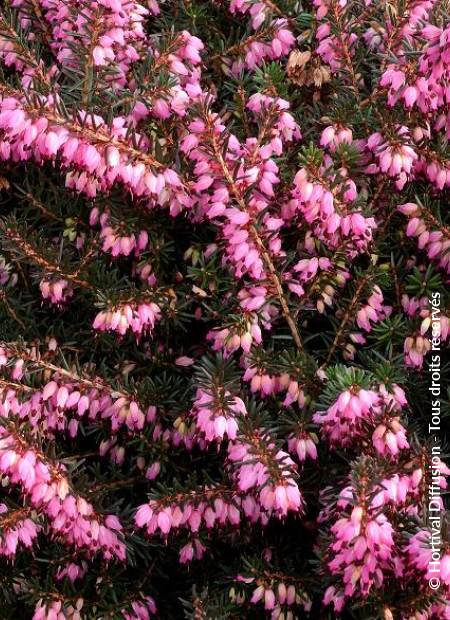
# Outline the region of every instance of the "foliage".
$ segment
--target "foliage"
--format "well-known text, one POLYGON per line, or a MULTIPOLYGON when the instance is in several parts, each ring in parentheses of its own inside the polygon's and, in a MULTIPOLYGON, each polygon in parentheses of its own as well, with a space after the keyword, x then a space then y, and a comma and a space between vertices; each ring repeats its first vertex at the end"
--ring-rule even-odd
POLYGON ((0 574, 0 618, 65 619, 148 619, 332 618, 416 620, 450 619, 450 530, 442 497, 440 588, 429 588, 432 520, 427 507, 428 488, 446 489, 445 443, 430 469, 434 436, 428 430, 433 412, 444 432, 450 410, 443 353, 449 333, 447 284, 450 270, 449 196, 450 178, 450 25, 444 0, 230 0, 147 0, 5 0, 0 11, 0 574), (437 371, 442 386, 439 407, 431 405, 430 383, 437 371), (441 338, 441 362, 437 367, 431 341, 441 338))

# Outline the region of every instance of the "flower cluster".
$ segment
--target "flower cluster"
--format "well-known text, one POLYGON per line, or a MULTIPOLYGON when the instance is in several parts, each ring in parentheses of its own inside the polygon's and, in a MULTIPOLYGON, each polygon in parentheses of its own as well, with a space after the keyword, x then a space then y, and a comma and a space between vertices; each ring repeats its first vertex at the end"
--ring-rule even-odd
POLYGON ((295 453, 300 461, 302 462, 309 458, 313 460, 317 459, 317 450, 316 445, 317 441, 317 437, 304 431, 291 435, 288 440, 288 448, 291 453, 295 453))
POLYGON ((84 602, 81 597, 76 600, 75 605, 69 604, 64 604, 64 602, 60 600, 48 601, 49 600, 44 601, 40 599, 35 608, 32 620, 81 620, 82 616, 82 611, 84 602))
POLYGON ((41 528, 30 518, 28 509, 12 511, 4 504, 0 503, 0 520, 2 531, 0 541, 0 555, 8 557, 15 557, 18 546, 31 548, 41 528))
POLYGON ((193 497, 191 501, 188 496, 176 496, 164 501, 153 500, 139 507, 135 516, 135 522, 138 527, 145 527, 147 533, 150 537, 156 532, 165 537, 172 531, 182 528, 196 534, 202 525, 208 529, 215 527, 229 525, 239 525, 241 518, 241 513, 236 504, 236 499, 232 496, 225 500, 219 489, 204 489, 203 493, 199 494, 199 498, 193 497))
POLYGON ((416 330, 405 338, 404 343, 404 351, 405 365, 420 369, 423 367, 425 356, 432 350, 431 339, 436 336, 445 343, 450 338, 450 322, 448 316, 443 312, 433 315, 428 298, 424 297, 420 298, 410 298, 406 293, 401 298, 402 307, 406 315, 416 323, 416 330))
POLYGON ((126 555, 125 546, 121 540, 119 532, 123 528, 115 515, 109 515, 104 519, 98 516, 90 503, 71 489, 62 465, 52 465, 45 457, 29 446, 13 431, 9 432, 2 429, 0 436, 0 472, 9 476, 12 483, 19 485, 23 493, 34 507, 46 515, 51 532, 56 536, 61 536, 77 548, 86 548, 92 554, 100 551, 105 559, 118 558, 125 562, 126 555))
MULTIPOLYGON (((398 578, 416 583, 414 591, 418 592, 429 586, 428 580, 432 575, 429 571, 432 566, 429 562, 432 554, 429 530, 421 530, 408 539, 394 525, 398 519, 404 519, 407 514, 413 514, 418 518, 424 517, 417 505, 417 496, 423 476, 423 469, 419 466, 410 473, 383 480, 379 485, 366 477, 373 465, 373 461, 361 459, 357 465, 354 477, 350 485, 342 489, 332 510, 325 508, 320 517, 321 522, 330 522, 332 541, 327 550, 328 569, 338 580, 325 591, 324 600, 325 605, 332 603, 337 614, 343 609, 346 601, 358 591, 363 599, 368 598, 373 590, 380 591, 384 586, 385 579, 398 578), (417 586, 417 570, 422 573, 422 583, 417 586)), ((443 586, 447 591, 449 557, 445 550, 442 556, 443 568, 443 586)), ((438 605, 429 611, 445 619, 445 606, 438 605)), ((449 471, 443 464, 438 468, 443 473, 449 471)), ((408 617, 406 612, 401 618, 408 617)))
POLYGON ((87 380, 76 375, 68 377, 56 370, 50 380, 44 383, 40 389, 27 390, 24 397, 17 385, 8 383, 0 388, 0 417, 4 418, 16 416, 27 423, 37 434, 42 428, 50 435, 66 431, 72 437, 76 436, 82 419, 87 418, 92 421, 109 420, 112 433, 125 426, 130 431, 142 429, 146 422, 154 420, 153 407, 143 408, 131 394, 117 392, 99 379, 87 380))
MULTIPOLYGON (((72 5, 61 2, 39 2, 42 12, 52 31, 52 45, 58 61, 63 65, 74 67, 78 66, 78 57, 73 53, 74 42, 89 50, 90 60, 96 68, 113 63, 117 74, 111 80, 113 86, 119 88, 125 86, 130 65, 138 59, 147 39, 143 26, 144 20, 149 12, 143 5, 132 0, 101 0, 97 2, 87 2, 81 15, 72 5), (92 45, 92 27, 96 32, 96 45, 92 45)), ((14 0, 13 6, 20 9, 26 4, 23 0, 14 0)), ((23 22, 24 27, 33 27, 24 13, 23 22)), ((153 12, 159 12, 156 2, 153 0, 153 12)))
POLYGON ((208 442, 213 441, 221 441, 226 435, 229 440, 235 440, 238 432, 238 423, 236 419, 237 416, 244 416, 247 414, 244 402, 239 397, 231 397, 230 393, 217 394, 211 394, 201 389, 198 389, 192 411, 198 431, 208 442))
POLYGON ((413 170, 413 166, 417 160, 418 156, 413 147, 409 130, 406 126, 395 127, 395 139, 391 141, 387 140, 380 132, 371 135, 367 141, 367 147, 374 155, 376 162, 375 164, 371 164, 368 171, 371 173, 381 172, 396 180, 395 184, 398 189, 402 189, 411 177, 413 170))
POLYGON ((406 231, 407 237, 412 237, 417 239, 418 249, 425 252, 430 260, 435 261, 438 265, 446 274, 450 274, 450 237, 448 231, 434 228, 433 223, 436 227, 436 221, 432 214, 428 214, 415 203, 406 203, 398 206, 398 210, 409 218, 408 225, 406 231), (424 215, 425 219, 421 216, 424 215))
POLYGON ((54 305, 59 306, 68 301, 69 298, 73 296, 73 290, 67 280, 63 279, 57 280, 42 280, 39 285, 43 299, 48 300, 54 305))
MULTIPOLYGON (((255 588, 250 599, 250 603, 255 605, 261 602, 264 604, 264 609, 271 612, 270 615, 271 620, 281 620, 284 618, 291 620, 295 617, 290 609, 293 605, 301 605, 307 613, 311 610, 311 602, 301 589, 292 584, 287 584, 282 581, 277 582, 274 579, 273 582, 259 585, 255 588)), ((238 576, 238 580, 247 583, 252 583, 254 579, 238 576)))
POLYGON ((133 601, 131 604, 131 609, 127 610, 122 610, 122 613, 124 620, 148 620, 157 613, 156 605, 152 597, 146 596, 141 600, 133 601))
POLYGON ((301 512, 303 508, 303 500, 294 476, 296 466, 288 454, 281 450, 277 450, 273 443, 266 437, 267 444, 262 444, 262 436, 254 435, 250 440, 240 439, 229 446, 228 459, 235 468, 234 476, 236 479, 238 490, 246 494, 249 490, 256 491, 258 502, 265 511, 272 512, 280 517, 286 516, 290 512, 301 512))
POLYGON ((68 170, 66 186, 94 198, 98 191, 105 191, 118 182, 136 195, 147 196, 152 205, 155 200, 161 204, 171 202, 171 207, 176 210, 188 206, 190 202, 177 173, 173 169, 164 167, 145 151, 145 140, 140 140, 144 149, 136 160, 134 150, 125 139, 128 129, 122 120, 110 128, 99 115, 93 119, 82 113, 83 122, 77 121, 66 122, 58 113, 58 99, 53 96, 41 100, 38 104, 27 103, 18 93, 12 90, 2 92, 0 104, 0 155, 3 160, 26 161, 33 159, 39 163, 60 158, 63 166, 68 170))
POLYGON ((315 413, 312 419, 320 426, 322 435, 327 438, 332 446, 350 446, 362 438, 370 439, 376 451, 381 455, 391 455, 394 459, 401 450, 409 447, 404 428, 401 422, 400 415, 407 404, 404 392, 398 385, 393 384, 388 391, 384 384, 376 385, 374 389, 366 389, 367 379, 362 375, 350 370, 347 374, 346 382, 350 386, 342 392, 335 384, 333 375, 328 387, 329 393, 327 402, 332 401, 326 410, 315 413))
POLYGON ((382 321, 392 313, 392 307, 383 305, 383 300, 384 301, 382 292, 376 284, 372 293, 367 300, 367 304, 363 306, 358 310, 356 318, 357 326, 367 332, 372 332, 373 324, 382 321))
POLYGON ((364 423, 370 416, 372 409, 378 404, 378 395, 372 390, 366 390, 358 386, 353 389, 346 390, 340 394, 337 400, 323 413, 316 413, 314 421, 321 426, 322 431, 329 439, 330 443, 347 444, 363 432, 364 423))
POLYGON ((137 257, 146 249, 148 242, 148 234, 145 230, 141 230, 137 235, 133 233, 127 235, 119 233, 120 231, 109 225, 107 213, 99 216, 98 209, 94 208, 91 213, 90 220, 90 224, 93 225, 100 221, 101 229, 100 237, 102 241, 102 252, 110 252, 112 257, 123 256, 129 256, 133 251, 137 257))
POLYGON ((231 64, 231 72, 238 75, 244 68, 253 70, 265 61, 277 59, 288 54, 294 45, 295 39, 286 19, 273 19, 273 8, 269 3, 252 0, 231 0, 229 9, 232 14, 239 13, 244 14, 248 13, 251 17, 251 26, 255 34, 242 42, 236 51, 237 59, 231 64))
POLYGON ((286 218, 291 218, 298 210, 311 226, 314 233, 322 242, 332 249, 341 244, 348 247, 348 252, 353 255, 366 250, 372 238, 373 231, 376 227, 376 223, 373 217, 366 218, 359 210, 352 211, 351 204, 356 200, 358 193, 354 182, 350 179, 345 180, 347 175, 345 170, 341 170, 339 174, 344 177, 344 181, 331 188, 333 177, 329 178, 323 176, 331 163, 330 158, 325 155, 322 166, 317 172, 312 174, 305 168, 301 168, 297 173, 294 179, 294 188, 292 192, 292 198, 285 207, 286 218))
POLYGON ((131 330, 138 338, 146 333, 150 333, 161 316, 161 312, 159 307, 155 302, 132 303, 120 305, 109 310, 98 313, 93 322, 93 328, 100 331, 110 331, 117 332, 120 336, 124 336, 128 330, 131 330))

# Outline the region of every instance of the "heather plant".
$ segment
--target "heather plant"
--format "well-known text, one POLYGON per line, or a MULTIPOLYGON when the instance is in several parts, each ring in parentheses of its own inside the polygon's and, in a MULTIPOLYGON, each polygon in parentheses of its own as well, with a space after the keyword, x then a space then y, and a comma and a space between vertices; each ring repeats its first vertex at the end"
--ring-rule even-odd
POLYGON ((446 509, 445 426, 449 411, 444 352, 449 336, 450 227, 447 210, 450 191, 450 8, 445 0, 160 0, 3 0, 0 17, 0 617, 40 620, 319 619, 450 620, 450 523, 446 509), (433 535, 440 543, 439 588, 431 588, 433 535), (442 436, 442 452, 432 460, 431 420, 442 436), (437 372, 442 387, 437 406, 432 404, 431 381, 437 372), (440 521, 430 518, 429 488, 434 488, 440 521), (432 354, 433 342, 439 342, 441 356, 432 354))

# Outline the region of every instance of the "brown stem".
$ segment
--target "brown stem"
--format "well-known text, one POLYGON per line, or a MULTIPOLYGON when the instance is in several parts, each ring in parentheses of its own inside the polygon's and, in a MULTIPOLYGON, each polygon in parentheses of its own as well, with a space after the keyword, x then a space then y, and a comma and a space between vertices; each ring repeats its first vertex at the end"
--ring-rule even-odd
POLYGON ((141 475, 127 478, 122 480, 118 480, 111 482, 104 483, 92 486, 90 490, 88 491, 88 495, 104 491, 112 490, 124 486, 129 486, 138 481, 146 482, 146 478, 141 475))
POLYGON ((89 43, 86 50, 86 62, 84 72, 81 103, 84 109, 88 109, 89 100, 92 93, 90 78, 94 70, 94 66, 93 51, 98 41, 100 33, 101 19, 103 12, 98 9, 92 19, 92 37, 89 38, 89 43))
MULTIPOLYGON (((44 369, 50 370, 75 382, 100 391, 114 393, 118 397, 122 397, 129 399, 132 395, 120 391, 105 383, 98 381, 87 379, 75 373, 38 358, 30 353, 23 352, 19 352, 7 342, 0 341, 0 347, 4 348, 8 351, 24 360, 44 369)), ((31 391, 34 388, 29 388, 18 383, 17 388, 31 391)), ((15 387, 9 381, 7 386, 15 387)))
POLYGON ((263 29, 252 35, 248 37, 244 40, 240 42, 235 44, 222 52, 215 54, 209 58, 211 62, 220 59, 224 58, 228 56, 238 55, 244 51, 250 44, 254 42, 258 42, 263 39, 272 35, 274 31, 274 27, 270 26, 267 28, 263 29))
MULTIPOLYGON (((164 167, 163 165, 150 155, 136 149, 126 142, 113 136, 101 128, 82 125, 74 120, 59 115, 55 109, 42 108, 32 105, 31 102, 23 102, 23 109, 34 119, 44 117, 52 124, 63 127, 79 137, 90 140, 93 144, 97 143, 103 146, 115 146, 120 152, 125 152, 131 157, 155 169, 160 169, 164 167)), ((14 97, 20 100, 24 99, 24 93, 0 83, 0 94, 7 97, 14 97)))
MULTIPOLYGON (((272 259, 263 242, 254 224, 249 224, 249 231, 255 244, 258 248, 270 273, 271 279, 276 291, 282 310, 284 316, 287 322, 296 345, 299 351, 303 350, 302 340, 295 323, 291 315, 283 290, 281 282, 272 259)), ((236 201, 243 212, 248 212, 246 203, 239 189, 234 182, 233 177, 222 155, 220 147, 217 142, 215 134, 212 131, 212 143, 215 156, 221 168, 223 175, 227 182, 236 201)))
POLYGON ((169 494, 156 500, 156 503, 165 506, 172 503, 180 503, 186 501, 211 501, 217 497, 222 497, 228 495, 232 496, 236 495, 236 491, 222 484, 220 484, 210 488, 204 488, 185 492, 181 492, 169 494))
POLYGON ((321 365, 322 370, 328 366, 333 356, 336 349, 340 343, 340 340, 352 315, 355 308, 359 302, 360 296, 365 286, 370 280, 372 276, 368 274, 361 279, 356 289, 352 299, 346 310, 327 356, 326 361, 321 365))
POLYGON ((296 325, 291 315, 283 290, 282 286, 275 267, 272 260, 261 239, 255 226, 252 224, 250 227, 250 231, 254 240, 262 255, 271 275, 272 281, 276 289, 278 298, 285 318, 287 322, 296 345, 299 351, 302 351, 303 347, 301 338, 296 325))
POLYGON ((26 327, 24 323, 18 316, 14 309, 9 302, 7 298, 6 292, 4 290, 0 290, 0 300, 5 306, 7 311, 12 317, 21 327, 25 331, 26 327))
POLYGON ((397 272, 395 265, 391 265, 391 272, 393 277, 395 293, 396 297, 396 301, 398 309, 402 309, 401 300, 401 290, 397 272))
POLYGON ((338 25, 338 32, 337 36, 341 50, 344 62, 349 73, 353 91, 358 104, 361 102, 360 94, 350 52, 347 42, 342 33, 346 28, 341 19, 342 15, 342 10, 338 5, 336 1, 333 1, 332 6, 332 12, 335 20, 338 25))
POLYGON ((4 530, 7 528, 11 529, 17 526, 18 522, 23 520, 31 516, 32 508, 21 508, 11 511, 7 512, 4 517, 0 518, 0 531, 4 530))
POLYGON ((24 47, 21 43, 20 39, 16 32, 8 23, 4 15, 0 12, 0 32, 3 31, 8 39, 12 41, 17 53, 26 66, 35 70, 36 74, 43 83, 49 86, 51 82, 51 80, 48 74, 45 70, 41 62, 39 62, 29 49, 24 47))
POLYGON ((11 381, 10 381, 0 378, 0 389, 8 389, 8 390, 12 389, 19 392, 20 391, 27 392, 29 393, 34 391, 32 387, 11 381))
POLYGON ((93 288, 91 284, 85 280, 78 278, 76 274, 67 274, 62 271, 59 266, 52 263, 42 256, 26 241, 15 231, 12 229, 7 227, 4 231, 5 236, 11 241, 16 244, 18 248, 22 251, 25 256, 36 264, 52 274, 56 274, 86 289, 93 290, 93 288))
POLYGON ((420 211, 419 217, 422 217, 431 224, 437 229, 445 236, 450 239, 450 228, 441 223, 429 210, 421 206, 420 211))
POLYGON ((54 221, 63 222, 63 219, 59 217, 47 209, 44 204, 32 195, 32 194, 28 192, 23 195, 28 201, 32 205, 42 212, 45 216, 54 221))
POLYGON ((38 0, 30 0, 31 7, 42 30, 42 35, 45 42, 50 49, 52 49, 51 43, 53 38, 50 27, 44 16, 40 6, 38 0))

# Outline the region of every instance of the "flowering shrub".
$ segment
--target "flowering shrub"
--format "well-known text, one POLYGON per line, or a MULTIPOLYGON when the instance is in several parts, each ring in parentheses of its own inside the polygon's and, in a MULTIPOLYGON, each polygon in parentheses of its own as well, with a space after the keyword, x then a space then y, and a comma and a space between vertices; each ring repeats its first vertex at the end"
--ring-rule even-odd
POLYGON ((312 0, 188 0, 5 0, 0 11, 0 592, 1 618, 96 619, 349 618, 395 620, 450 620, 450 525, 443 501, 449 470, 443 453, 432 458, 430 426, 450 411, 443 387, 437 411, 429 389, 436 372, 444 385, 449 373, 431 347, 438 340, 443 351, 449 338, 450 225, 447 216, 450 182, 450 21, 442 0, 312 0), (430 586, 435 538, 440 540, 439 588, 430 586), (429 517, 428 494, 432 486, 441 517, 438 523, 429 517))

